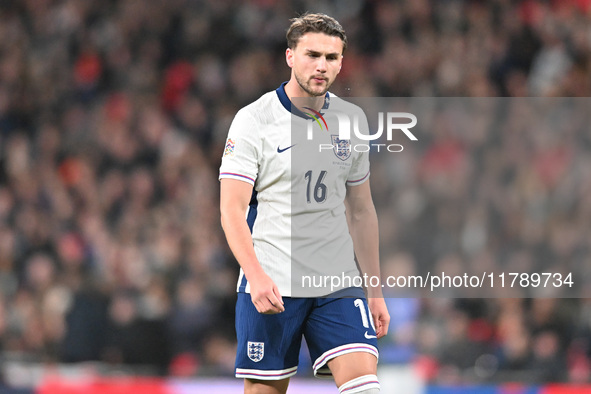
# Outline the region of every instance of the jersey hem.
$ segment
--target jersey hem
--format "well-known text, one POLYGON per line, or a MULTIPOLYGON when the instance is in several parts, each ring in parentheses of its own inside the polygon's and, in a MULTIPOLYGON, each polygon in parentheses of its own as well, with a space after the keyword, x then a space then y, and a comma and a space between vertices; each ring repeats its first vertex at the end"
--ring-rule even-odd
POLYGON ((223 172, 222 174, 221 172, 218 179, 234 179, 243 181, 250 184, 254 186, 255 182, 256 181, 252 178, 248 176, 236 173, 223 172))
POLYGON ((368 172, 365 176, 359 179, 355 180, 348 180, 346 181, 347 185, 356 185, 361 184, 367 180, 370 174, 370 172, 368 172))

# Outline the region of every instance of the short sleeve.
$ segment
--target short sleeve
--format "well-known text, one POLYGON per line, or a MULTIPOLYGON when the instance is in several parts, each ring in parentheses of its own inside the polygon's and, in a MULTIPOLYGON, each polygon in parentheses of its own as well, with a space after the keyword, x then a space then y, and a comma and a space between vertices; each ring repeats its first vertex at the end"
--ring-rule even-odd
MULTIPOLYGON (((353 186, 362 184, 369 179, 370 172, 369 153, 368 151, 361 151, 363 152, 358 152, 354 158, 351 169, 347 178, 347 186, 353 186)), ((367 134, 369 133, 369 128, 365 114, 358 106, 356 109, 360 117, 359 125, 362 133, 367 134)), ((352 144, 367 144, 367 141, 363 141, 352 135, 352 144)))
POLYGON ((231 125, 225 144, 220 168, 219 179, 227 178, 240 180, 249 183, 254 186, 258 173, 258 161, 260 154, 260 141, 258 131, 256 129, 254 121, 248 112, 242 109, 236 115, 231 125))
POLYGON ((348 177, 347 180, 347 185, 350 186, 360 185, 368 179, 370 174, 369 156, 368 152, 364 152, 359 154, 359 155, 354 162, 348 177))

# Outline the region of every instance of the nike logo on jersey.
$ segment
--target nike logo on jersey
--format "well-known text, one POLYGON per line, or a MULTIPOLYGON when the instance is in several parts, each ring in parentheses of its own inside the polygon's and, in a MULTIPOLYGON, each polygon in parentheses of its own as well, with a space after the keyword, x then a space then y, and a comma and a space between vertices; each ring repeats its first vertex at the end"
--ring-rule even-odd
POLYGON ((364 333, 366 339, 370 339, 377 338, 377 336, 368 334, 367 330, 365 333, 365 335, 364 333))
POLYGON ((277 153, 281 153, 286 151, 296 145, 294 144, 286 148, 282 149, 278 146, 277 149, 277 153))

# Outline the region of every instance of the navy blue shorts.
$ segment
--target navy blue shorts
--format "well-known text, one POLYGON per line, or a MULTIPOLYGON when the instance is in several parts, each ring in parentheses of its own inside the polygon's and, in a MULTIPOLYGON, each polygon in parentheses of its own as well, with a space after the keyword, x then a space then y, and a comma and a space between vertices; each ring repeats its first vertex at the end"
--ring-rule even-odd
POLYGON ((239 292, 236 307, 236 327, 238 344, 236 362, 236 377, 241 378, 268 380, 278 380, 287 378, 296 374, 302 337, 306 340, 313 363, 314 374, 318 377, 333 377, 327 366, 328 361, 340 355, 355 352, 368 352, 378 357, 376 333, 365 297, 361 289, 355 289, 355 296, 332 298, 283 298, 285 311, 278 314, 267 315, 258 313, 251 300, 250 294, 239 292))

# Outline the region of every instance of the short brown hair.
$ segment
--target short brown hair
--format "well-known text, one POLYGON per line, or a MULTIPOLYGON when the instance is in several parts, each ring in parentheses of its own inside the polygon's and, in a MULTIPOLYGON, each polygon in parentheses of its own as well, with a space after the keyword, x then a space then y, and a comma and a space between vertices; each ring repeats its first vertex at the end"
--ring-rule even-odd
POLYGON ((343 53, 347 46, 347 38, 344 29, 337 20, 327 15, 319 13, 306 13, 298 17, 290 19, 291 23, 286 35, 288 47, 292 49, 296 47, 299 40, 303 35, 310 32, 317 33, 323 33, 331 36, 335 36, 341 38, 343 45, 343 53))

